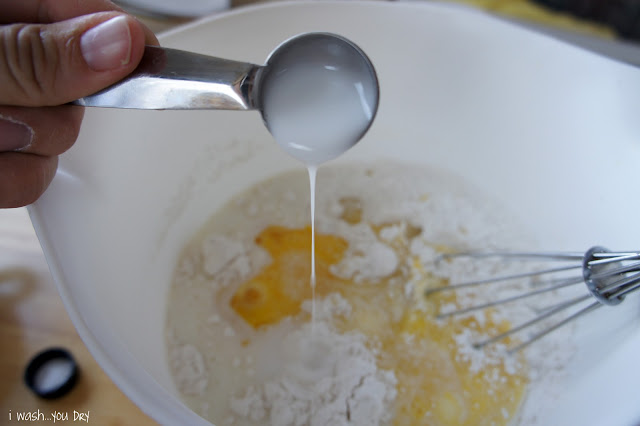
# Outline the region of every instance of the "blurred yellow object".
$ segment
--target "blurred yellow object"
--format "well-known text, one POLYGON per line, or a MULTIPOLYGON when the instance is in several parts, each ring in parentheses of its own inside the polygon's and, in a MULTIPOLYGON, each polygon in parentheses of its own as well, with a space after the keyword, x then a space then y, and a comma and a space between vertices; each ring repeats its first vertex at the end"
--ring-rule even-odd
POLYGON ((615 38, 615 33, 612 29, 600 24, 585 21, 568 14, 556 12, 533 3, 527 0, 443 0, 456 3, 462 3, 508 17, 552 27, 563 29, 579 33, 597 36, 610 39, 615 38))

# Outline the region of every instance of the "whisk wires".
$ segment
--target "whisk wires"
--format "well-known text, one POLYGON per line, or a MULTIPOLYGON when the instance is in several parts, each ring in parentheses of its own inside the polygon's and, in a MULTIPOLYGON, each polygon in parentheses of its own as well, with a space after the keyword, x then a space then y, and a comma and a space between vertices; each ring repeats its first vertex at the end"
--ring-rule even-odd
POLYGON ((441 287, 426 289, 425 296, 443 292, 449 292, 492 284, 536 277, 544 277, 537 284, 535 289, 500 299, 467 307, 439 313, 436 318, 442 319, 461 315, 557 291, 561 289, 583 283, 588 288, 588 293, 562 302, 544 309, 534 318, 513 327, 506 331, 481 341, 475 342, 473 346, 479 349, 518 333, 590 299, 595 301, 562 319, 532 334, 525 340, 510 348, 508 352, 513 353, 521 350, 557 329, 591 312, 604 305, 617 305, 630 293, 640 288, 640 251, 611 252, 602 247, 594 246, 585 253, 537 252, 470 252, 442 254, 437 261, 443 261, 464 257, 478 260, 491 257, 515 260, 562 261, 571 261, 579 263, 533 271, 511 274, 456 283, 441 287), (558 278, 548 278, 555 274, 564 273, 571 270, 581 271, 580 275, 558 278))

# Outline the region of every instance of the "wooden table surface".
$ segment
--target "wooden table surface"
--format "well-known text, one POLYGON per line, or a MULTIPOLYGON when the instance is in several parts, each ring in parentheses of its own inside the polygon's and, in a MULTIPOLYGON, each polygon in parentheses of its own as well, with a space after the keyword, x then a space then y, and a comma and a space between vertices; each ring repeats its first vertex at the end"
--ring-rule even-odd
MULTIPOLYGON (((18 413, 40 411, 45 419, 51 418, 54 411, 68 416, 68 422, 55 422, 59 424, 83 424, 79 421, 73 422, 75 413, 89 413, 89 424, 110 426, 123 425, 155 425, 156 423, 148 417, 123 394, 104 373, 90 354, 79 337, 67 314, 50 275, 45 260, 25 208, 21 209, 0 210, 0 340, 2 344, 0 354, 0 425, 18 424, 18 413), (23 383, 23 372, 30 358, 41 350, 53 346, 61 346, 68 349, 75 358, 81 372, 77 384, 69 394, 57 400, 47 401, 37 398, 23 383)), ((53 419, 33 422, 37 424, 54 424, 53 419)))

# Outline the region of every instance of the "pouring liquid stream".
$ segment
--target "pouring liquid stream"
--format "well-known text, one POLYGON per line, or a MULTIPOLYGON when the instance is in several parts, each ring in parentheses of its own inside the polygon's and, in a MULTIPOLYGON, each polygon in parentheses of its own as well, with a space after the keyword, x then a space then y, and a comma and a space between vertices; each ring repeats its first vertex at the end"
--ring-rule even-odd
MULTIPOLYGON (((361 50, 348 41, 339 37, 317 34, 305 38, 304 43, 298 43, 299 39, 293 39, 283 45, 289 44, 286 49, 277 49, 277 53, 268 59, 267 71, 261 78, 260 100, 263 120, 276 141, 286 152, 303 163, 308 170, 310 194, 311 242, 311 261, 310 284, 312 292, 311 332, 313 344, 299 355, 311 371, 321 372, 323 361, 330 357, 316 331, 316 308, 315 209, 316 179, 319 166, 341 155, 357 143, 371 125, 377 109, 379 95, 377 78, 371 63, 361 50)), ((316 405, 312 400, 312 414, 316 405)))
POLYGON ((312 305, 311 318, 312 330, 312 334, 315 335, 315 319, 316 315, 315 310, 316 269, 315 254, 315 198, 316 186, 317 166, 307 166, 308 176, 309 176, 310 196, 311 235, 311 264, 310 283, 312 291, 312 297, 311 301, 312 305))
MULTIPOLYGON (((318 167, 328 161, 338 157, 354 145, 369 126, 374 114, 377 95, 373 97, 362 81, 363 77, 359 70, 345 67, 338 67, 326 62, 317 63, 323 58, 309 57, 302 65, 288 64, 280 70, 276 77, 269 79, 269 85, 263 89, 263 116, 268 127, 277 142, 283 147, 285 151, 305 164, 308 170, 310 189, 311 239, 311 269, 310 284, 314 297, 316 283, 315 252, 315 204, 316 178, 318 167)), ((315 321, 315 297, 312 298, 312 328, 315 321)))

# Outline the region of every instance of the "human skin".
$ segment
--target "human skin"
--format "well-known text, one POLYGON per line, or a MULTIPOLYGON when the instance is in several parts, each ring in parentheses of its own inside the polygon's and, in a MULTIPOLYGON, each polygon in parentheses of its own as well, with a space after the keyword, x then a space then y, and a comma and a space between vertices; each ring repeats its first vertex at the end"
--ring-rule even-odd
POLYGON ((2 0, 0 4, 0 208, 20 207, 32 203, 45 191, 55 174, 59 155, 71 147, 78 136, 84 112, 83 107, 67 105, 71 101, 96 92, 118 81, 134 70, 142 56, 145 44, 159 44, 152 32, 135 19, 107 0, 2 0))

